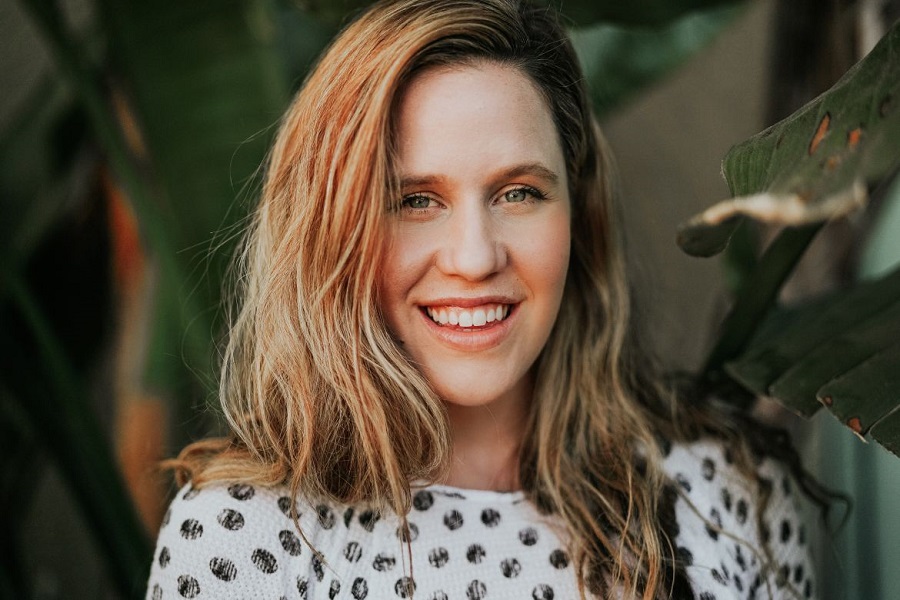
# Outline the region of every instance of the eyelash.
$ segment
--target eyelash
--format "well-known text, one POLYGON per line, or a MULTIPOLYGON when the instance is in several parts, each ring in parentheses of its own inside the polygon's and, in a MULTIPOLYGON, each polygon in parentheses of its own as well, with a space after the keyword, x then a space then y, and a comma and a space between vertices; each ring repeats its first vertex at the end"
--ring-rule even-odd
MULTIPOLYGON (((525 185, 519 185, 503 192, 499 197, 502 198, 511 193, 520 191, 530 196, 531 202, 538 202, 546 199, 546 195, 534 187, 525 185)), ((437 202, 432 198, 424 194, 415 193, 407 196, 401 199, 400 208, 403 210, 415 213, 420 213, 426 211, 432 207, 418 208, 412 207, 408 205, 409 202, 418 199, 425 199, 431 202, 437 202)), ((529 197, 520 202, 510 202, 510 204, 524 204, 529 203, 529 197)))

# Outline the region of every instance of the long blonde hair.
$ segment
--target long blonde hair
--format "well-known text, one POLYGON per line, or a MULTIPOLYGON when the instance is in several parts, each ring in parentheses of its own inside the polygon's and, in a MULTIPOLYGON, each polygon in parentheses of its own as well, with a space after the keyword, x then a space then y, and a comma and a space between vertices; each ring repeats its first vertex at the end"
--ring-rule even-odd
POLYGON ((491 61, 517 68, 540 88, 554 117, 565 156, 573 206, 571 262, 558 320, 535 367, 535 392, 520 458, 520 481, 528 497, 540 510, 557 515, 568 531, 581 589, 603 594, 621 588, 648 599, 669 595, 679 579, 669 530, 660 515, 668 510, 658 439, 684 437, 671 396, 646 373, 631 338, 629 297, 613 214, 614 188, 609 154, 592 117, 576 55, 552 11, 514 0, 400 0, 378 3, 349 25, 327 50, 286 113, 268 162, 263 193, 239 261, 239 309, 232 323, 223 361, 220 394, 233 438, 198 442, 185 449, 174 464, 198 486, 221 480, 290 485, 295 494, 350 503, 366 502, 388 507, 402 517, 410 510, 410 480, 435 480, 447 471, 451 437, 443 404, 390 336, 378 307, 377 276, 388 209, 398 202, 392 135, 393 109, 408 80, 430 66, 491 61))

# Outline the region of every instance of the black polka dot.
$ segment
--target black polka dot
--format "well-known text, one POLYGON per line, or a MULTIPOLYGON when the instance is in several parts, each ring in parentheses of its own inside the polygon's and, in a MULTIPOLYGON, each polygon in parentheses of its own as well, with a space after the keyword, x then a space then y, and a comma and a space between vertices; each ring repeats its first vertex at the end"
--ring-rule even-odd
POLYGON ((676 482, 685 492, 690 493, 692 488, 690 482, 684 474, 678 473, 675 477, 676 482))
POLYGON ((353 518, 354 514, 354 510, 351 506, 344 511, 343 520, 345 527, 349 528, 353 518))
POLYGON ((365 579, 361 577, 357 577, 353 582, 351 589, 351 595, 354 600, 362 600, 367 597, 368 593, 368 585, 365 579))
POLYGON ((405 576, 396 581, 394 588, 396 595, 401 598, 411 598, 416 588, 415 583, 412 578, 405 576))
POLYGON ((251 561, 257 569, 266 574, 271 574, 277 571, 278 566, 275 558, 271 553, 266 550, 258 547, 251 555, 251 561))
POLYGON ((740 569, 743 571, 747 571, 747 563, 745 557, 744 557, 742 548, 740 544, 735 545, 735 556, 734 554, 735 561, 740 569))
POLYGON ((466 589, 466 594, 467 600, 483 600, 487 595, 487 589, 485 584, 479 580, 473 580, 468 585, 466 589))
POLYGON ((163 592, 158 584, 154 584, 152 591, 151 600, 163 600, 163 592))
POLYGON ((462 514, 455 509, 445 513, 443 521, 446 527, 452 531, 459 529, 463 524, 463 518, 462 514))
POLYGON ((760 523, 759 528, 760 536, 761 540, 764 544, 768 543, 771 537, 771 532, 769 527, 767 523, 760 523))
POLYGON ((500 562, 500 569, 505 578, 515 578, 521 573, 521 566, 518 560, 514 558, 508 558, 500 562))
POLYGON ((192 499, 196 497, 200 492, 200 490, 195 488, 191 487, 183 494, 182 499, 187 501, 192 499))
POLYGON ((810 579, 806 579, 804 586, 804 597, 807 598, 811 598, 812 596, 812 583, 810 579))
POLYGON ((538 540, 538 534, 536 530, 530 526, 519 531, 518 537, 521 542, 522 543, 527 546, 532 546, 536 544, 538 540))
POLYGON ((331 508, 323 504, 319 504, 316 508, 319 523, 323 529, 329 530, 333 528, 336 522, 336 518, 331 508))
POLYGON ((480 564, 484 558, 486 554, 485 549, 481 545, 477 544, 471 544, 467 549, 466 556, 469 563, 476 564, 480 564))
POLYGON ((431 596, 429 596, 428 600, 449 600, 449 596, 442 590, 439 590, 434 592, 431 596))
POLYGON ((713 540, 717 540, 722 527, 722 521, 720 511, 716 508, 712 508, 710 512, 710 522, 706 524, 706 530, 708 534, 713 540))
POLYGON ((245 523, 243 515, 237 511, 225 508, 221 511, 217 517, 217 522, 226 529, 233 531, 241 529, 245 523))
POLYGON ((277 503, 279 509, 285 516, 289 518, 293 518, 292 512, 293 504, 290 498, 285 496, 283 496, 278 498, 277 503))
POLYGON ((299 556, 302 551, 302 544, 300 539, 290 530, 281 530, 278 535, 281 546, 286 552, 292 556, 299 556))
POLYGON ((255 492, 254 488, 252 486, 245 484, 235 484, 228 487, 228 492, 230 496, 239 501, 245 501, 250 499, 254 496, 255 492))
POLYGON ((417 539, 419 532, 417 525, 413 523, 408 523, 404 526, 402 525, 396 529, 396 535, 401 542, 405 543, 414 541, 417 539))
POLYGON ((182 575, 177 578, 178 592, 182 597, 191 599, 196 597, 199 595, 201 590, 198 581, 190 575, 182 575))
POLYGON ((196 519, 187 519, 181 524, 180 532, 183 538, 190 540, 194 540, 201 537, 203 533, 203 527, 196 519))
POLYGON ((688 548, 684 547, 677 547, 676 552, 676 558, 681 564, 685 566, 689 566, 693 564, 693 554, 688 548))
POLYGON ((487 508, 482 511, 481 516, 481 520, 484 525, 488 527, 494 527, 498 525, 500 521, 501 517, 499 512, 491 508, 487 508))
POLYGON ((301 576, 297 578, 296 586, 301 598, 305 599, 308 597, 309 583, 307 578, 301 576))
POLYGON ((550 563, 554 568, 559 569, 563 569, 567 567, 569 563, 569 558, 566 552, 560 549, 557 549, 550 553, 549 559, 550 563))
POLYGON ((170 552, 168 548, 164 546, 160 551, 158 559, 158 563, 161 568, 165 568, 169 564, 170 560, 170 552))
POLYGON ((716 600, 716 599, 715 595, 710 592, 704 592, 699 595, 699 600, 716 600))
POLYGON ((539 584, 533 589, 532 594, 532 598, 535 600, 553 600, 555 596, 553 589, 549 585, 543 584, 539 584))
POLYGON ((429 563, 436 568, 441 568, 446 565, 449 560, 449 553, 444 547, 438 547, 430 550, 428 557, 429 563))
POLYGON ((726 566, 724 562, 720 562, 720 569, 723 574, 725 579, 730 579, 731 575, 729 570, 727 566, 726 566))
POLYGON ((792 530, 791 525, 789 521, 785 519, 786 520, 782 520, 780 527, 780 539, 782 543, 787 543, 791 536, 792 530))
POLYGON ((347 560, 353 563, 358 562, 362 555, 362 549, 359 543, 354 541, 350 541, 346 546, 344 551, 344 555, 347 560))
POLYGON ((313 569, 317 581, 321 582, 324 578, 324 565, 318 554, 314 552, 311 561, 311 565, 313 569))
POLYGON ((743 590, 743 582, 739 575, 735 573, 733 577, 734 586, 738 591, 742 592, 743 590))
POLYGON ((803 564, 797 564, 794 569, 793 574, 793 579, 794 583, 799 585, 803 579, 804 573, 803 564))
POLYGON ((383 572, 390 571, 395 565, 396 561, 394 557, 389 555, 383 554, 378 554, 373 561, 373 567, 376 571, 383 572))
POLYGON ((704 458, 702 462, 702 468, 701 466, 702 475, 705 480, 710 481, 714 478, 716 469, 715 464, 713 460, 709 458, 704 458))
POLYGON ((720 491, 720 499, 723 505, 727 512, 731 512, 733 502, 731 493, 729 489, 723 486, 720 491))
POLYGON ((736 516, 738 523, 742 525, 746 523, 749 508, 746 500, 742 498, 737 501, 736 508, 736 516))
POLYGON ((722 585, 728 585, 724 575, 717 569, 713 568, 711 572, 713 579, 717 582, 722 585))
POLYGON ((341 586, 339 580, 333 579, 330 584, 328 598, 332 600, 337 597, 340 591, 341 586))
POLYGON ((227 558, 219 557, 215 557, 210 560, 209 565, 210 570, 214 576, 223 581, 230 582, 237 576, 237 570, 233 562, 227 558))
POLYGON ((423 490, 416 493, 413 498, 413 507, 419 511, 424 511, 429 509, 434 504, 434 498, 432 493, 428 491, 423 490))
POLYGON ((359 524, 368 532, 372 532, 376 524, 380 519, 380 515, 377 511, 369 510, 365 510, 359 516, 359 524))

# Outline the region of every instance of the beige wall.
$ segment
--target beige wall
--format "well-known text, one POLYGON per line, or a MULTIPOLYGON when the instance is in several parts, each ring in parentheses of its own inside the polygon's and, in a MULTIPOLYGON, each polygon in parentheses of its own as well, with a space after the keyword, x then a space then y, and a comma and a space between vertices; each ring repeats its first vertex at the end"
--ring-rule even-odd
POLYGON ((646 315, 645 329, 665 364, 683 368, 697 367, 709 346, 713 325, 725 310, 719 260, 687 257, 675 244, 675 230, 678 223, 729 194, 720 172, 720 161, 729 148, 763 128, 767 80, 768 45, 773 3, 768 0, 756 3, 705 51, 606 122, 604 128, 618 160, 625 202, 624 215, 629 256, 634 260, 638 300, 646 315))

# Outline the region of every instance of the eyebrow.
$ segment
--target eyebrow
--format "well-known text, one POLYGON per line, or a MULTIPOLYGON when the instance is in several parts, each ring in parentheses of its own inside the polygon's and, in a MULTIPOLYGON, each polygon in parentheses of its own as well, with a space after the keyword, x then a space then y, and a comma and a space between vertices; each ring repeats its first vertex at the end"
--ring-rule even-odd
MULTIPOLYGON (((524 175, 531 175, 542 179, 551 184, 556 184, 559 180, 559 175, 541 163, 539 162, 531 162, 512 166, 497 173, 493 178, 496 179, 506 179, 518 177, 524 175)), ((415 176, 403 177, 400 182, 401 188, 414 187, 433 184, 439 184, 445 182, 446 178, 441 175, 424 175, 422 176, 415 176)))

